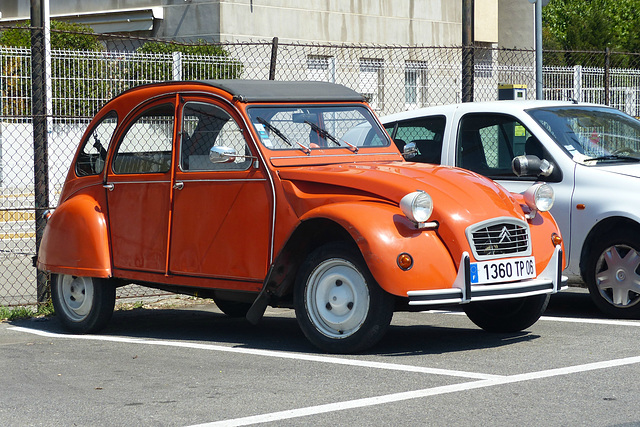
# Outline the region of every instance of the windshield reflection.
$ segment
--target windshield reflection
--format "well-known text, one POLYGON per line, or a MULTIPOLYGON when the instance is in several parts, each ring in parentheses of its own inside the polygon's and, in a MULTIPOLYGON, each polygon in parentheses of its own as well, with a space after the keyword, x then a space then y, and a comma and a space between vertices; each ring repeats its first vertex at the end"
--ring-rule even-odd
POLYGON ((576 162, 589 165, 607 162, 635 162, 640 161, 640 121, 617 110, 604 107, 575 105, 577 106, 548 107, 528 110, 528 114, 536 120, 558 144, 564 148, 576 162))
POLYGON ((271 150, 300 150, 306 153, 314 149, 347 149, 354 153, 358 153, 358 148, 367 147, 384 147, 390 145, 390 140, 385 132, 378 126, 369 110, 361 106, 293 106, 255 106, 248 109, 249 116, 263 146, 271 150))

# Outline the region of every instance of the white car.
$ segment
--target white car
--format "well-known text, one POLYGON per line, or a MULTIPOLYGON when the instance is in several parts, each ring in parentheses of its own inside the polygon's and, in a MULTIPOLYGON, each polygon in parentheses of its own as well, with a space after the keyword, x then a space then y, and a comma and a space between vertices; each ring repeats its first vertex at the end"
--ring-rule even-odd
POLYGON ((568 259, 567 276, 584 280, 596 305, 611 317, 640 318, 640 121, 615 109, 600 105, 545 101, 494 101, 431 107, 382 117, 383 124, 407 160, 412 161, 462 167, 494 179, 512 192, 524 192, 535 180, 549 183, 555 191, 555 204, 551 210, 563 234, 568 259))

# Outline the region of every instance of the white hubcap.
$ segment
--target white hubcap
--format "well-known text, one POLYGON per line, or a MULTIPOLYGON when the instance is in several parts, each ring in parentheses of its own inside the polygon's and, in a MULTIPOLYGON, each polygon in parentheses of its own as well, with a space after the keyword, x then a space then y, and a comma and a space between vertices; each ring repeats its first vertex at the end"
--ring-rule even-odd
POLYGON ((640 256, 637 251, 630 247, 625 245, 617 245, 609 248, 602 254, 598 261, 596 268, 596 282, 601 295, 610 303, 615 306, 621 308, 626 308, 634 305, 640 302, 640 276, 637 271, 640 267, 640 256))
POLYGON ((370 304, 368 287, 364 278, 354 265, 343 259, 336 258, 324 261, 317 266, 309 278, 305 292, 305 302, 310 319, 316 328, 324 335, 331 338, 345 338, 357 332, 366 319, 370 304))

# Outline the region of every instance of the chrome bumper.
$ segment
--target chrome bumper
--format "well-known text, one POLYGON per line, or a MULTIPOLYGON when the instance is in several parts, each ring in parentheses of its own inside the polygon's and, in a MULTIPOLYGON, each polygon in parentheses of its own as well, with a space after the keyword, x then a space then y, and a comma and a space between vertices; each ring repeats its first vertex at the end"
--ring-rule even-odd
POLYGON ((553 255, 543 272, 539 274, 537 278, 499 284, 479 285, 471 285, 470 276, 470 255, 465 251, 461 258, 460 267, 458 274, 451 288, 434 290, 412 291, 407 292, 409 299, 409 305, 463 304, 471 302, 515 298, 543 294, 552 294, 567 288, 568 277, 562 275, 562 248, 557 244, 553 255))

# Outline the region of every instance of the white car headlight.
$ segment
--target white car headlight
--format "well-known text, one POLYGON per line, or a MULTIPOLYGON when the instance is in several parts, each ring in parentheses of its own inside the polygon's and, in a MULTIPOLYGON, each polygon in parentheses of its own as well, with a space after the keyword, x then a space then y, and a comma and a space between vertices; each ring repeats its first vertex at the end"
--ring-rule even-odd
POLYGON ((428 221, 433 211, 433 202, 430 195, 423 191, 415 191, 404 196, 400 202, 400 207, 402 211, 408 219, 415 223, 422 223, 428 221))
POLYGON ((531 186, 523 193, 526 203, 530 209, 545 212, 550 210, 554 203, 555 197, 554 190, 547 184, 539 183, 531 186))

